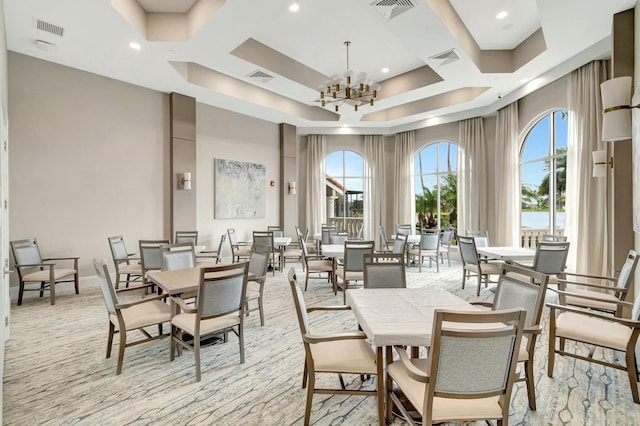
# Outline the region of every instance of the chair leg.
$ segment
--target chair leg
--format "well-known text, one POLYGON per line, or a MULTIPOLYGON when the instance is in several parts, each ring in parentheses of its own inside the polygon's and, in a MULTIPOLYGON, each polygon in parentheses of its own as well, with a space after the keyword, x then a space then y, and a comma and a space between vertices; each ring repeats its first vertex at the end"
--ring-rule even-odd
POLYGON ((308 281, 309 275, 309 271, 307 267, 305 279, 305 283, 304 290, 307 291, 308 281))
POLYGON ((305 409, 304 426, 308 426, 310 422, 310 417, 314 391, 315 385, 315 372, 309 372, 307 394, 305 409))
POLYGON ((480 294, 482 281, 482 275, 478 274, 477 277, 477 296, 481 295, 480 294))
POLYGON ((261 326, 264 326, 265 321, 264 320, 264 313, 263 302, 263 298, 261 295, 258 300, 259 308, 260 320, 261 326))
POLYGON ((463 269, 462 285, 462 289, 466 288, 465 287, 465 283, 466 279, 467 271, 463 269))
POLYGON ((193 336, 193 346, 194 358, 196 374, 196 382, 200 382, 201 380, 200 356, 200 337, 199 335, 197 336, 193 336))
POLYGON ((524 362, 526 384, 530 410, 535 411, 536 409, 536 402, 535 387, 533 381, 533 364, 532 360, 524 362))
POLYGON ((640 403, 640 396, 638 390, 638 385, 636 368, 635 351, 635 344, 634 347, 627 349, 625 356, 626 360, 627 369, 627 373, 629 378, 632 395, 633 399, 636 404, 640 403))
POLYGON ((79 281, 78 274, 76 271, 75 278, 75 293, 78 294, 79 294, 79 281))
POLYGON ((346 293, 348 286, 348 281, 343 281, 343 304, 346 305, 346 293))
POLYGON ((114 324, 110 321, 109 322, 109 328, 107 346, 106 358, 110 358, 115 328, 114 324))
POLYGON ((176 327, 172 325, 171 326, 169 339, 170 337, 170 361, 174 361, 175 348, 176 344, 175 341, 176 331, 176 327))
POLYGON ((126 330, 120 330, 119 333, 120 337, 119 342, 119 347, 118 358, 116 375, 120 375, 121 374, 123 362, 124 354, 126 346, 126 330))
POLYGON ((41 297, 43 297, 44 292, 45 282, 41 282, 40 290, 39 295, 41 297))
POLYGON ((23 281, 20 281, 19 288, 19 295, 17 305, 21 305, 22 303, 23 296, 24 290, 24 285, 25 285, 23 281))
POLYGON ((303 377, 302 386, 303 390, 305 388, 307 384, 308 372, 308 367, 306 357, 305 357, 303 373, 303 377))
POLYGON ((49 288, 50 294, 50 301, 51 305, 55 305, 55 288, 56 284, 54 280, 53 280, 49 282, 50 290, 49 288))
POLYGON ((240 362, 242 365, 245 361, 244 346, 244 341, 243 326, 242 321, 241 323, 238 327, 239 350, 240 350, 240 362))

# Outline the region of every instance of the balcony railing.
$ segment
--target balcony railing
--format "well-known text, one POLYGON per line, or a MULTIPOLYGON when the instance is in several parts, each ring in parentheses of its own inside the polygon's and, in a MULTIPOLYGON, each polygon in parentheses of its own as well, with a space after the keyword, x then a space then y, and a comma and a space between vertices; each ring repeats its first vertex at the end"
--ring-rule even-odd
MULTIPOLYGON (((538 242, 544 234, 549 234, 549 229, 545 228, 521 228, 520 233, 520 239, 521 247, 530 248, 535 249, 538 242)), ((564 235, 564 229, 556 229, 554 233, 556 235, 564 235)))
POLYGON ((358 232, 363 225, 363 217, 348 217, 344 218, 336 217, 331 217, 328 221, 329 224, 336 225, 337 229, 342 232, 347 232, 350 238, 354 238, 357 236, 358 232))

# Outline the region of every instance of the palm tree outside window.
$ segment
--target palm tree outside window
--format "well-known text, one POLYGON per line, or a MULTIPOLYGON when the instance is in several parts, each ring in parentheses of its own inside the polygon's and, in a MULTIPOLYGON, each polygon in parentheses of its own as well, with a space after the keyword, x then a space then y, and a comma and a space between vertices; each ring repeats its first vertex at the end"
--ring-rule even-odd
MULTIPOLYGON (((521 233, 525 239, 530 238, 536 239, 539 234, 545 233, 560 234, 564 233, 566 185, 568 114, 566 109, 549 112, 536 122, 526 136, 522 146, 520 160, 521 194, 521 233)), ((524 245, 530 245, 525 240, 524 245)))
POLYGON ((414 178, 416 210, 416 226, 418 231, 422 228, 440 228, 449 226, 456 227, 457 217, 457 145, 453 143, 444 141, 431 144, 423 148, 415 157, 414 169, 416 174, 414 178))

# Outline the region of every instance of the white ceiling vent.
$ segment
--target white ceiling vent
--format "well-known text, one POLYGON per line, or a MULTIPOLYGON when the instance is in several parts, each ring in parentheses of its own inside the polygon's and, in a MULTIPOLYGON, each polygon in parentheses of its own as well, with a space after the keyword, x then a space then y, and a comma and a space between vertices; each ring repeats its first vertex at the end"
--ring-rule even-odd
POLYGON ((34 26, 36 29, 44 31, 58 36, 63 37, 64 32, 64 28, 47 22, 39 19, 34 18, 34 26))
POLYGON ((450 63, 455 62, 461 59, 459 55, 455 49, 451 49, 449 50, 441 53, 430 57, 429 59, 443 61, 438 65, 441 66, 446 65, 450 63))
POLYGON ((370 4, 386 18, 384 19, 390 20, 396 17, 400 14, 416 6, 412 0, 377 0, 370 4))
POLYGON ((262 83, 266 83, 274 78, 273 77, 273 76, 268 74, 263 71, 259 70, 257 70, 247 75, 247 77, 255 79, 260 79, 262 83))

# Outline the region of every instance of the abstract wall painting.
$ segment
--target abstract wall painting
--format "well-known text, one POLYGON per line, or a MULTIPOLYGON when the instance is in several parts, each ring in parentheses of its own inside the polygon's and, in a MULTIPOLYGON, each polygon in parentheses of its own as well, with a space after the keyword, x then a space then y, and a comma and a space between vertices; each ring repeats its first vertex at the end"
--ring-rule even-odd
POLYGON ((265 218, 266 214, 266 165, 232 160, 215 159, 215 170, 214 219, 232 219, 265 218))

